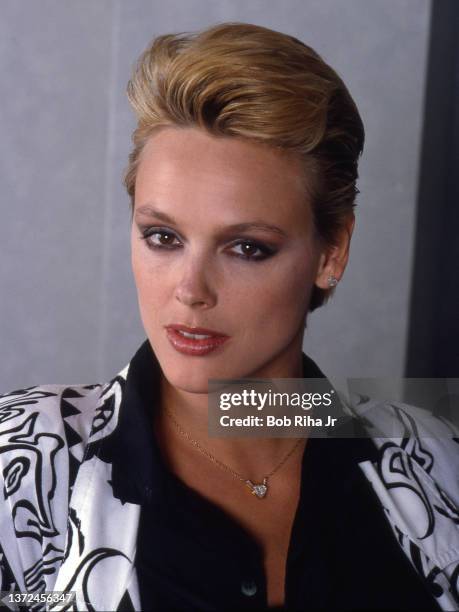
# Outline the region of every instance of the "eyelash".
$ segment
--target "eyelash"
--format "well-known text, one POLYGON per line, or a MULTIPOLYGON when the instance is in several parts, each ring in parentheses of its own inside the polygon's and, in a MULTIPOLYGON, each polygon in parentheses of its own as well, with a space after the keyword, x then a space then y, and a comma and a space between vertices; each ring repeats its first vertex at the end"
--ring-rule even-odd
MULTIPOLYGON (((235 254, 232 256, 251 262, 259 262, 264 260, 275 254, 275 250, 257 241, 250 239, 237 241, 233 246, 248 245, 257 249, 263 254, 255 256, 250 256, 242 254, 235 254)), ((162 236, 167 235, 177 238, 174 232, 169 230, 156 228, 148 228, 141 231, 142 234, 141 239, 145 241, 148 248, 155 250, 173 250, 182 246, 177 245, 161 245, 152 243, 149 239, 153 236, 158 235, 162 236)))

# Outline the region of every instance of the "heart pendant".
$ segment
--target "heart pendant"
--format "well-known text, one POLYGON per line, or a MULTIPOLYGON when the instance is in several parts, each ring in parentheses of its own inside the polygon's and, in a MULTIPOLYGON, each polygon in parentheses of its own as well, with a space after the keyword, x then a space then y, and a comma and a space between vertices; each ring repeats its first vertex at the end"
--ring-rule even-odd
POLYGON ((255 485, 253 489, 253 492, 257 497, 262 498, 266 495, 267 489, 268 488, 264 485, 263 484, 259 485, 255 485))
POLYGON ((261 484, 254 484, 249 480, 246 481, 247 486, 251 489, 253 495, 257 496, 259 499, 264 498, 266 494, 268 489, 267 484, 267 478, 264 478, 263 483, 261 484))

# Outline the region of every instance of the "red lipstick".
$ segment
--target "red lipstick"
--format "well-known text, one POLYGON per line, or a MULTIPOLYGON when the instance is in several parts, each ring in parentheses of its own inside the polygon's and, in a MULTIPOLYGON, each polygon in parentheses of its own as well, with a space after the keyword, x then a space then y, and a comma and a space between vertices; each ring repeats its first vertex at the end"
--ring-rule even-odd
POLYGON ((229 339, 229 336, 206 328, 198 327, 190 327, 179 324, 171 324, 166 327, 167 336, 172 346, 179 352, 183 354, 195 356, 203 356, 208 354, 220 347, 229 339))

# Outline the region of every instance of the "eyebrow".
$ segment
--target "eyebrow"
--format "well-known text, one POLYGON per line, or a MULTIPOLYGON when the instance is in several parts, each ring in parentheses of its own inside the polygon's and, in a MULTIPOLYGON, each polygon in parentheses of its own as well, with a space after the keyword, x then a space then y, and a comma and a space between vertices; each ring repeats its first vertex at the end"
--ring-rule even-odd
MULTIPOLYGON (((273 232, 285 237, 288 235, 280 227, 260 221, 255 220, 251 222, 240 223, 224 226, 223 231, 234 231, 259 230, 273 232)), ((172 224, 178 225, 177 221, 172 217, 148 204, 135 208, 135 217, 139 214, 153 218, 172 224)))

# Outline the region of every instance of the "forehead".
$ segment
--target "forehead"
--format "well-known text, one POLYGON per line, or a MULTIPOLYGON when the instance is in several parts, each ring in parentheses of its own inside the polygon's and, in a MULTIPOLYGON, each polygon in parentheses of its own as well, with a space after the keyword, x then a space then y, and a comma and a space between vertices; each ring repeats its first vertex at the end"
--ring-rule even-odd
POLYGON ((201 220, 216 217, 228 223, 249 220, 254 216, 293 227, 302 221, 310 221, 311 212, 307 194, 305 174, 299 159, 271 147, 234 137, 216 137, 196 128, 176 128, 168 127, 161 129, 150 137, 142 152, 136 179, 135 194, 135 208, 151 203, 168 213, 201 220))

